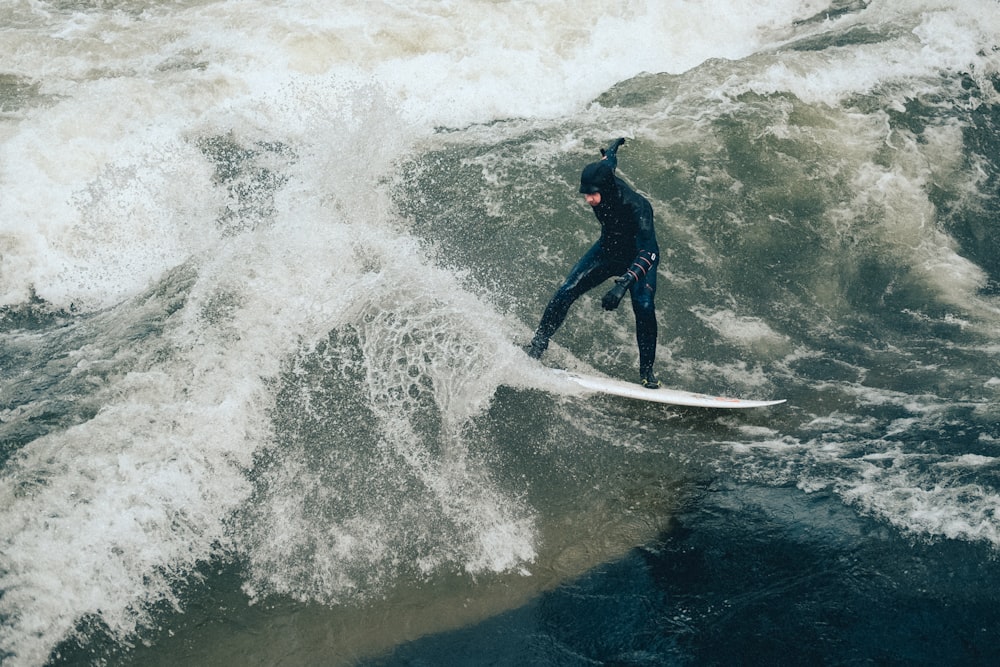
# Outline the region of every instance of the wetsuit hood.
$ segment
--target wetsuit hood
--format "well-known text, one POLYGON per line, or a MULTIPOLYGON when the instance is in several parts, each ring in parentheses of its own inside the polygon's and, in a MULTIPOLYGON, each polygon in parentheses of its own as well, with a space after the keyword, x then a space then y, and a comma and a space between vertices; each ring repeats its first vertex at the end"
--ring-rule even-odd
POLYGON ((580 194, 590 194, 599 193, 606 197, 614 191, 615 187, 615 181, 614 168, 606 159, 586 165, 581 174, 580 194))
POLYGON ((617 149, 626 143, 623 137, 612 141, 606 150, 601 148, 602 160, 587 165, 582 171, 580 193, 585 194, 591 194, 600 193, 605 200, 616 192, 615 170, 617 165, 617 149))

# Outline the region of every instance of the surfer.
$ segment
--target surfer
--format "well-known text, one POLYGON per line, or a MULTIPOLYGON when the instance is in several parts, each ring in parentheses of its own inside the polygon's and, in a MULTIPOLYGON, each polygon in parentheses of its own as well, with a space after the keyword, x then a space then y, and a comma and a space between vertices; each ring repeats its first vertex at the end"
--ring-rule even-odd
POLYGON ((608 279, 617 276, 615 284, 602 299, 602 308, 615 311, 627 290, 631 295, 631 301, 636 323, 636 336, 639 354, 640 383, 647 388, 658 388, 660 383, 653 373, 657 336, 654 301, 659 253, 654 227, 652 206, 647 199, 637 193, 615 174, 618 148, 626 143, 622 137, 611 142, 600 161, 589 164, 582 170, 580 191, 601 225, 601 236, 577 263, 547 305, 528 351, 529 356, 538 359, 547 348, 551 337, 562 324, 571 305, 586 292, 608 279))

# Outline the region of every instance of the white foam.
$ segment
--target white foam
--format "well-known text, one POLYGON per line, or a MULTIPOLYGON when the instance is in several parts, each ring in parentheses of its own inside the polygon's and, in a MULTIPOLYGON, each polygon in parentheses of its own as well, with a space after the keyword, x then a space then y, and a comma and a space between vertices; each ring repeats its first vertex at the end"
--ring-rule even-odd
POLYGON ((259 441, 264 427, 257 411, 247 409, 246 403, 259 389, 251 379, 220 402, 210 402, 201 387, 218 379, 177 368, 130 374, 115 389, 124 399, 106 405, 96 417, 80 426, 31 442, 5 470, 0 487, 0 526, 5 538, 2 611, 8 618, 0 632, 4 646, 17 654, 11 665, 42 664, 56 642, 72 634, 76 622, 86 614, 98 613, 114 636, 126 637, 147 620, 146 606, 161 599, 173 602, 172 579, 227 545, 224 510, 245 496, 249 487, 242 471, 251 463, 247 441, 259 441))
POLYGON ((956 468, 979 467, 992 465, 998 462, 998 458, 994 457, 985 456, 974 454, 964 454, 957 457, 950 461, 945 461, 938 464, 940 466, 946 468, 956 468))
POLYGON ((951 486, 936 484, 928 488, 923 487, 906 472, 884 471, 872 476, 869 482, 854 485, 841 492, 845 499, 912 534, 937 536, 972 541, 981 541, 994 545, 1000 544, 1000 531, 995 520, 996 511, 1000 508, 1000 496, 985 489, 981 486, 972 484, 951 486))
MULTIPOLYGON (((272 96, 296 81, 310 81, 312 89, 337 81, 343 98, 328 100, 336 110, 365 84, 381 89, 405 120, 425 128, 445 124, 458 125, 514 116, 552 116, 575 110, 614 83, 643 71, 682 71, 712 56, 739 57, 758 47, 763 29, 817 9, 823 3, 734 3, 641 2, 624 6, 588 1, 569 8, 546 3, 416 2, 405 5, 370 3, 340 6, 334 11, 308 0, 280 4, 220 2, 150 6, 143 13, 27 11, 19 3, 0 12, 18 29, 0 33, 6 73, 41 83, 40 93, 59 100, 6 122, 0 155, 0 182, 6 195, 0 205, 0 305, 25 301, 32 287, 44 298, 62 307, 103 308, 136 293, 186 257, 213 246, 213 217, 224 199, 192 142, 212 126, 223 132, 249 122, 267 129, 268 140, 284 140, 276 111, 295 116, 295 97, 272 96)), ((328 148, 335 151, 344 137, 335 137, 328 148)))
MULTIPOLYGON (((224 236, 214 222, 218 212, 197 194, 205 189, 218 195, 203 164, 189 159, 196 149, 187 143, 158 145, 110 159, 83 193, 83 211, 93 211, 92 234, 81 231, 85 218, 70 221, 50 236, 69 253, 90 253, 100 280, 52 278, 48 294, 75 300, 87 296, 104 308, 184 259, 193 281, 174 315, 159 322, 164 332, 128 342, 119 339, 142 317, 146 302, 124 303, 89 320, 93 339, 77 353, 80 378, 99 367, 103 370, 87 393, 102 410, 86 423, 31 441, 4 470, 0 492, 0 525, 5 536, 0 605, 5 616, 0 644, 17 654, 11 665, 41 664, 56 642, 71 635, 78 619, 97 613, 114 637, 125 638, 149 620, 145 610, 158 600, 173 601, 173 585, 197 564, 234 545, 225 523, 252 491, 244 472, 252 466, 254 453, 269 443, 271 388, 267 383, 303 340, 316 340, 351 313, 351 300, 367 296, 363 281, 380 276, 381 268, 411 262, 414 275, 428 271, 411 241, 391 233, 384 196, 376 189, 357 190, 357 182, 376 182, 390 163, 401 127, 392 114, 371 101, 363 114, 337 113, 325 87, 296 91, 301 99, 284 136, 310 131, 325 146, 339 146, 344 152, 301 152, 286 170, 312 191, 278 200, 274 218, 235 236, 224 236), (170 217, 205 224, 202 229, 179 229, 170 217), (189 247, 174 254, 168 229, 189 247), (123 223, 146 214, 150 229, 123 223), (155 204, 166 199, 168 213, 157 217, 155 204), (141 259, 128 259, 128 248, 140 252, 141 259), (360 164, 343 159, 364 153, 360 164), (122 219, 111 213, 124 207, 122 219)), ((489 543, 502 521, 483 529, 485 544, 473 557, 487 567, 510 561, 489 543)), ((57 165, 45 175, 45 186, 76 178, 80 165, 57 165)), ((251 124, 228 136, 238 145, 253 145, 257 128, 251 124)), ((530 536, 506 547, 514 559, 530 552, 530 536)), ((199 127, 208 136, 224 135, 231 128, 206 121, 199 127)), ((144 296, 153 312, 164 309, 158 290, 144 296)), ((442 289, 452 290, 451 275, 440 275, 442 289)), ((472 521, 468 539, 477 540, 479 525, 472 521)), ((276 112, 268 120, 280 125, 286 117, 276 112)), ((462 410, 453 400, 445 409, 462 410)), ((37 273, 52 269, 40 263, 37 273)))
MULTIPOLYGON (((172 601, 174 579, 234 542, 225 522, 252 492, 244 473, 269 440, 270 379, 299 348, 341 324, 378 319, 399 275, 426 276, 406 287, 411 303, 394 311, 443 335, 414 353, 450 428, 483 409, 503 373, 504 324, 423 259, 414 240, 394 234, 391 208, 376 183, 435 125, 461 125, 511 116, 548 117, 576 111, 612 84, 643 71, 681 72, 711 57, 740 57, 757 49, 776 27, 826 7, 822 1, 579 3, 569 10, 549 3, 361 3, 340 7, 301 0, 283 3, 193 2, 150 6, 145 12, 63 11, 36 3, 7 3, 0 11, 4 72, 39 84, 41 100, 0 120, 0 305, 25 301, 32 289, 55 305, 99 312, 108 337, 79 352, 79 375, 100 364, 114 374, 92 392, 102 411, 83 424, 39 438, 24 448, 0 478, 0 531, 5 536, 0 601, 3 647, 18 652, 11 665, 39 665, 82 616, 98 613, 114 636, 126 636, 148 619, 143 609, 156 600, 172 601), (289 183, 274 194, 274 216, 234 236, 217 220, 232 198, 199 147, 200 139, 226 137, 242 148, 280 140, 293 154, 276 160, 289 183), (182 307, 166 321, 164 337, 118 351, 136 296, 181 265, 194 276, 182 307), (481 344, 470 351, 454 328, 481 344)), ((437 513, 457 528, 456 547, 424 553, 418 564, 428 573, 450 560, 475 573, 515 569, 534 556, 535 529, 529 510, 494 487, 485 471, 458 449, 447 467, 437 463, 405 429, 414 414, 388 400, 404 369, 379 351, 396 349, 404 330, 382 327, 370 332, 368 386, 385 425, 402 427, 387 444, 429 490, 437 513)), ((826 81, 780 67, 747 86, 794 91, 805 99, 828 99, 873 83, 886 63, 898 77, 954 66, 972 57, 956 33, 970 28, 993 35, 992 4, 970 1, 953 14, 932 2, 915 37, 928 45, 923 61, 909 64, 900 54, 871 68, 878 47, 844 59, 826 81)), ((307 589, 283 579, 281 534, 254 546, 255 586, 327 599, 353 583, 337 567, 349 560, 386 559, 383 526, 371 521, 330 525, 323 541, 330 554, 307 589)), ((704 312, 703 322, 739 344, 782 343, 764 322, 727 311, 704 312)), ((953 252, 933 250, 940 238, 907 227, 897 236, 927 256, 929 272, 956 259, 953 252)), ((921 526, 956 534, 991 528, 984 516, 923 516, 921 526)), ((740 363, 708 370, 753 387, 766 382, 761 371, 740 363)), ((310 530, 307 516, 276 504, 272 515, 293 533, 310 530)), ((897 512, 887 492, 858 485, 859 502, 897 512)), ((962 290, 972 289, 980 278, 962 265, 948 277, 962 290)), ((893 394, 857 388, 858 396, 874 404, 901 400, 893 394)), ((889 201, 900 188, 890 172, 885 189, 889 201)), ((812 423, 816 429, 838 425, 839 415, 812 423)), ((872 12, 899 3, 873 3, 872 12)))
POLYGON ((330 604, 377 594, 414 566, 425 576, 449 564, 475 574, 516 569, 535 558, 535 529, 531 511, 495 487, 486 468, 467 447, 461 430, 470 417, 480 412, 489 402, 513 354, 500 321, 469 294, 454 289, 454 275, 419 263, 421 255, 403 239, 381 241, 374 237, 363 244, 369 271, 363 286, 350 292, 343 309, 332 313, 338 322, 349 324, 362 354, 356 370, 364 379, 360 391, 378 441, 363 445, 373 448, 378 470, 352 470, 352 488, 342 489, 315 472, 306 453, 279 452, 283 463, 267 477, 267 491, 255 504, 243 543, 249 567, 248 593, 254 596, 277 593, 330 604), (429 409, 429 400, 440 414, 442 428, 429 443, 416 426, 429 409), (326 516, 327 511, 337 514, 340 503, 353 507, 365 493, 377 495, 348 520, 326 516), (312 499, 309 503, 287 500, 291 497, 312 499), (403 284, 397 275, 410 276, 403 284))
MULTIPOLYGON (((833 106, 852 94, 866 93, 880 87, 885 95, 898 86, 900 106, 916 92, 929 91, 936 87, 943 71, 956 75, 972 72, 977 79, 986 83, 991 72, 997 72, 1000 61, 997 54, 982 50, 982 45, 991 43, 1000 26, 1000 11, 991 0, 919 0, 890 0, 885 2, 868 3, 864 10, 850 13, 826 23, 805 26, 795 39, 836 29, 846 32, 854 28, 880 24, 885 30, 895 26, 898 34, 884 41, 849 48, 797 53, 794 64, 778 63, 757 75, 750 74, 746 79, 728 81, 727 88, 731 94, 744 90, 768 93, 787 91, 810 103, 824 103, 833 106)), ((983 88, 988 93, 993 87, 987 85, 983 88)))
POLYGON ((705 324, 721 336, 732 342, 746 346, 761 347, 777 347, 783 349, 788 345, 787 337, 775 331, 760 317, 742 316, 728 309, 720 309, 712 310, 702 307, 694 307, 690 310, 705 324))

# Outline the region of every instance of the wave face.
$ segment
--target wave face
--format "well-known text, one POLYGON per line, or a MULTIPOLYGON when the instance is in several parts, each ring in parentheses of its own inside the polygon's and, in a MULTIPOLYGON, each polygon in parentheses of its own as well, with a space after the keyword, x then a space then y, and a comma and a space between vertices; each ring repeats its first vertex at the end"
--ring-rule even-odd
MULTIPOLYGON (((425 633, 463 626, 518 604, 666 532, 684 485, 711 472, 734 483, 823 495, 909 539, 1000 546, 997 394, 1000 389, 997 96, 1000 10, 992 0, 844 2, 581 2, 570 10, 547 3, 440 2, 280 2, 17 2, 0 7, 0 183, 0 657, 4 665, 168 663, 185 651, 202 664, 272 664, 283 655, 353 662, 425 633), (615 136, 626 136, 618 170, 653 202, 661 247, 658 372, 672 387, 789 401, 779 409, 724 415, 570 396, 521 351, 555 286, 596 236, 596 222, 575 193, 580 169, 615 136), (253 629, 231 641, 231 623, 253 629)), ((591 294, 575 304, 546 361, 631 378, 638 364, 630 313, 606 315, 591 294)))

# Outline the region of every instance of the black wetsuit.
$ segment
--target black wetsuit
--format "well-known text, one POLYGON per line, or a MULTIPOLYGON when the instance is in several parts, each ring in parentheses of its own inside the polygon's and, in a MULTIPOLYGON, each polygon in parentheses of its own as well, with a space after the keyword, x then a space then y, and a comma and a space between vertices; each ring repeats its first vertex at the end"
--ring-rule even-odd
MULTIPOLYGON (((618 299, 622 296, 624 287, 629 290, 636 323, 636 332, 640 361, 640 378, 650 378, 655 357, 657 332, 654 302, 659 250, 654 228, 652 205, 614 174, 617 147, 625 142, 618 140, 608 149, 605 159, 587 166, 581 176, 581 193, 600 192, 601 202, 592 209, 601 225, 601 236, 573 268, 546 308, 528 353, 537 358, 547 348, 549 340, 563 322, 571 305, 583 294, 611 277, 618 278, 618 299)), ((606 309, 617 307, 617 299, 608 304, 609 293, 603 302, 606 309)))

